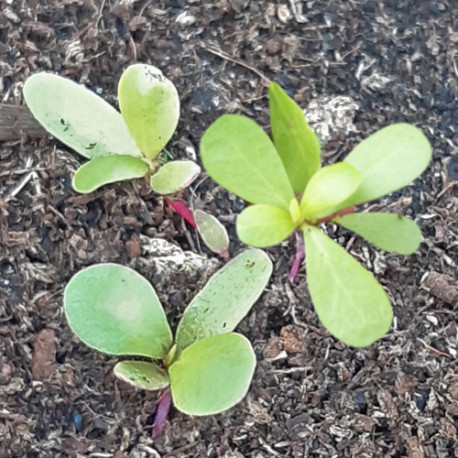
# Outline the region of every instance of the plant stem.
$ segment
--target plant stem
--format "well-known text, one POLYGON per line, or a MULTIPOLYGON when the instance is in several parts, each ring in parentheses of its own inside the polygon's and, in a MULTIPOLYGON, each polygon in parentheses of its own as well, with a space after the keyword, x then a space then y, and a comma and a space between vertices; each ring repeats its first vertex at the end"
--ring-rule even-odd
MULTIPOLYGON (((302 263, 305 258, 305 247, 302 232, 296 232, 296 252, 293 264, 291 268, 288 276, 288 280, 292 283, 294 282, 297 276, 300 267, 302 263)), ((313 225, 318 227, 320 224, 332 221, 334 218, 355 212, 355 206, 349 206, 323 218, 317 220, 313 225)))
POLYGON ((170 388, 165 388, 160 393, 156 408, 155 415, 154 423, 152 429, 152 436, 155 437, 161 434, 171 406, 172 398, 170 388))
POLYGON ((226 262, 229 262, 231 259, 230 255, 227 249, 226 249, 217 253, 220 257, 222 259, 226 262))
POLYGON ((300 267, 302 263, 305 258, 305 247, 303 237, 300 232, 295 232, 296 240, 296 252, 293 264, 291 268, 288 276, 288 280, 292 283, 294 282, 297 276, 300 267))
POLYGON ((164 199, 167 204, 180 216, 187 222, 196 230, 196 226, 193 215, 191 211, 182 200, 177 200, 173 201, 164 196, 163 197, 164 199))
POLYGON ((341 217, 355 212, 355 206, 349 206, 323 218, 317 220, 314 225, 319 226, 320 224, 332 221, 335 218, 340 216, 341 217))

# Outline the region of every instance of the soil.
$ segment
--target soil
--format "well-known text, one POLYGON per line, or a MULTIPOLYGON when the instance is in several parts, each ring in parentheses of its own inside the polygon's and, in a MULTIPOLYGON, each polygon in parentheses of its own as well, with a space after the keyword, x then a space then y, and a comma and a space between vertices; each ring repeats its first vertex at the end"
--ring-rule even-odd
MULTIPOLYGON (((158 393, 140 392, 114 379, 111 369, 115 360, 84 347, 69 331, 62 309, 62 292, 70 277, 84 266, 107 261, 129 265, 153 281, 172 324, 207 277, 206 273, 197 278, 180 268, 166 276, 157 275, 149 248, 150 239, 159 237, 189 251, 199 251, 195 234, 142 181, 109 186, 83 197, 71 189, 71 176, 82 159, 48 136, 33 140, 18 128, 0 148, 0 457, 410 457, 458 458, 457 270, 458 256, 458 186, 448 162, 457 155, 458 7, 452 0, 317 1, 177 0, 4 0, 0 6, 0 95, 3 104, 24 105, 21 89, 26 78, 36 71, 51 71, 83 83, 116 106, 116 83, 124 68, 137 61, 155 64, 176 84, 182 101, 181 120, 169 150, 177 157, 198 157, 199 140, 210 123, 226 111, 249 115, 268 129, 267 80, 276 80, 306 109, 343 96, 353 107, 348 123, 337 123, 325 134, 324 161, 330 163, 342 158, 363 138, 383 126, 395 122, 410 122, 421 128, 433 144, 434 158, 426 172, 410 186, 372 205, 374 209, 391 209, 416 219, 425 237, 418 252, 406 258, 377 251, 343 230, 328 226, 329 233, 374 273, 392 298, 396 318, 388 335, 367 349, 352 349, 334 339, 321 327, 308 296, 304 272, 292 286, 286 280, 295 253, 294 238, 268 251, 276 267, 269 287, 239 328, 254 344, 259 363, 248 395, 241 404, 218 416, 193 418, 173 410, 161 437, 151 438, 151 424, 158 393)), ((234 221, 244 204, 207 179, 200 180, 183 197, 192 208, 204 208, 229 227, 232 255, 242 249, 235 236, 234 221)), ((204 257, 216 258, 202 248, 204 257)))

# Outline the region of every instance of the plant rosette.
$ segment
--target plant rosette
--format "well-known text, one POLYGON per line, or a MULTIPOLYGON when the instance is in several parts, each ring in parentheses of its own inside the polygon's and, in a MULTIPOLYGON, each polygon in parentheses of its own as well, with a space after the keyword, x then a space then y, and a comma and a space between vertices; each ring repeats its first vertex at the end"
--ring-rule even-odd
MULTIPOLYGON (((126 359, 117 363, 113 371, 117 377, 139 388, 150 390, 163 390, 165 399, 170 391, 175 406, 182 412, 192 415, 209 415, 223 412, 241 401, 246 394, 252 378, 255 366, 255 356, 250 343, 245 337, 233 331, 262 293, 271 275, 272 263, 262 250, 250 249, 241 253, 210 278, 207 284, 194 298, 185 310, 177 329, 175 343, 164 312, 154 289, 146 279, 132 269, 114 264, 99 264, 83 269, 72 278, 66 288, 64 295, 65 314, 72 330, 85 344, 104 353, 122 356, 126 359)), ((159 406, 155 418, 160 422, 165 421, 168 408, 161 412, 159 406)))
POLYGON ((210 176, 220 185, 253 205, 246 208, 237 218, 237 233, 242 242, 255 247, 268 247, 279 243, 297 230, 305 241, 307 282, 315 309, 321 321, 330 333, 347 344, 357 347, 367 346, 383 336, 391 326, 393 313, 389 299, 382 287, 368 271, 339 245, 318 228, 324 222, 336 223, 354 232, 376 247, 391 252, 406 255, 414 252, 421 242, 422 236, 419 228, 415 222, 401 215, 386 213, 354 213, 354 206, 379 198, 408 184, 422 173, 430 162, 432 151, 428 140, 418 128, 404 123, 390 125, 371 135, 354 148, 344 161, 326 166, 321 165, 319 140, 307 123, 303 111, 277 84, 271 83, 269 89, 270 118, 273 142, 256 122, 240 115, 223 115, 208 128, 201 141, 201 156, 204 167, 210 176))
POLYGON ((24 86, 24 97, 27 105, 38 122, 51 134, 72 149, 89 160, 76 171, 72 183, 75 190, 81 193, 89 193, 106 184, 148 176, 152 189, 156 192, 165 195, 175 194, 189 185, 200 174, 200 167, 192 161, 184 160, 171 161, 164 164, 159 155, 174 133, 179 119, 180 102, 175 86, 154 66, 143 64, 135 64, 127 68, 121 77, 118 86, 118 99, 121 113, 92 91, 68 79, 49 73, 37 73, 27 79, 24 86))

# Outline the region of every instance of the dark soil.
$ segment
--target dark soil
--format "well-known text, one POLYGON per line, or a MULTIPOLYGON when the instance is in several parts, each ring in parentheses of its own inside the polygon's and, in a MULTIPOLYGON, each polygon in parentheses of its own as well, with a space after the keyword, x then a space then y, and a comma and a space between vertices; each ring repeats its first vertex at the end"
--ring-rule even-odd
MULTIPOLYGON (((388 255, 365 245, 344 231, 329 227, 331 234, 372 270, 390 294, 396 315, 392 329, 384 339, 366 349, 352 349, 336 341, 321 327, 310 303, 303 272, 292 287, 285 280, 294 255, 294 238, 269 251, 276 268, 270 286, 239 329, 253 341, 259 363, 247 399, 227 413, 211 417, 191 418, 173 410, 163 435, 153 440, 150 429, 157 394, 138 391, 115 380, 111 371, 115 360, 84 347, 70 332, 62 312, 62 292, 69 278, 82 267, 99 262, 116 262, 131 266, 156 283, 168 316, 175 321, 206 278, 197 281, 183 270, 158 279, 146 249, 150 237, 161 237, 187 250, 196 250, 195 234, 140 182, 108 186, 86 197, 71 190, 71 177, 81 159, 50 137, 32 141, 18 131, 17 138, 0 145, 0 457, 365 457, 458 458, 457 270, 458 256, 458 185, 448 174, 450 157, 457 154, 458 8, 452 0, 320 1, 166 0, 4 0, 0 7, 0 102, 22 106, 21 86, 31 73, 48 70, 85 84, 115 105, 117 79, 128 65, 137 61, 155 64, 176 84, 182 101, 182 117, 170 149, 176 157, 194 156, 205 127, 225 112, 242 112, 268 127, 266 79, 277 80, 304 108, 320 97, 348 96, 356 106, 352 125, 333 131, 324 148, 325 161, 332 162, 344 156, 360 140, 386 124, 402 121, 414 123, 424 131, 434 146, 434 159, 424 175, 402 191, 374 205, 413 217, 421 226, 425 239, 417 253, 407 257, 388 255)), ((205 208, 226 224, 232 236, 231 253, 241 250, 234 233, 234 221, 244 204, 207 179, 198 183, 183 198, 194 208, 205 208)))

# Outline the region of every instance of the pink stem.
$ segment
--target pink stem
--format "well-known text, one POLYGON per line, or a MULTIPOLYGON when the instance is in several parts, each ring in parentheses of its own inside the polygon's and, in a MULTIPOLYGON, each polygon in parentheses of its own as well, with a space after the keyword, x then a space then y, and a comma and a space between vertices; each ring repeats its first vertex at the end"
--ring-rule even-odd
POLYGON ((305 248, 303 238, 300 233, 296 232, 296 252, 293 264, 291 268, 288 276, 288 280, 292 283, 294 282, 298 274, 298 272, 302 263, 305 258, 305 248))
POLYGON ((230 255, 227 249, 226 249, 217 253, 225 262, 229 262, 231 259, 230 255))
POLYGON ((172 398, 170 388, 166 388, 162 390, 156 407, 154 423, 152 429, 152 436, 155 437, 161 434, 171 406, 172 402, 172 398))
POLYGON ((167 204, 180 216, 186 221, 194 228, 196 228, 196 226, 193 215, 191 211, 186 205, 185 203, 180 200, 177 200, 173 201, 164 196, 163 197, 164 199, 167 204))

